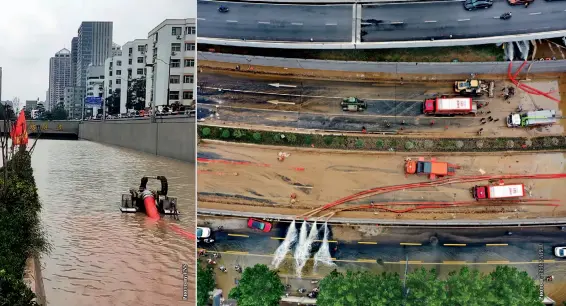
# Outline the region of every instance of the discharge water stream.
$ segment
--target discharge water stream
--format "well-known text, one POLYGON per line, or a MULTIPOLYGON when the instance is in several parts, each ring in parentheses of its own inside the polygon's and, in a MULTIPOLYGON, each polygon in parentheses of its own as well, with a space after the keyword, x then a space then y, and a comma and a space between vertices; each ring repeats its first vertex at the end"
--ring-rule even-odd
POLYGON ((314 265, 316 268, 319 264, 323 264, 329 266, 334 266, 335 264, 332 259, 328 240, 329 236, 329 231, 327 223, 325 223, 324 226, 324 233, 323 240, 321 246, 316 254, 315 253, 314 260, 314 265))
POLYGON ((291 247, 297 238, 297 234, 296 225, 295 221, 293 220, 290 225, 284 240, 275 252, 274 257, 272 261, 272 266, 276 269, 278 268, 285 258, 288 252, 290 251, 291 247))
POLYGON ((316 239, 318 235, 318 231, 316 221, 312 225, 307 237, 307 231, 308 224, 304 220, 301 230, 299 244, 297 244, 295 251, 295 269, 297 278, 302 276, 302 271, 311 254, 311 248, 313 243, 316 239), (303 237, 306 237, 303 241, 302 239, 303 237))

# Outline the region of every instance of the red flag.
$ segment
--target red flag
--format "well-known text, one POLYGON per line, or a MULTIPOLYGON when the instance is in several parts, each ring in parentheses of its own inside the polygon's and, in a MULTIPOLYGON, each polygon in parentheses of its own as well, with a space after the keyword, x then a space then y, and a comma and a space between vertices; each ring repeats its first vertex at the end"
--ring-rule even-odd
POLYGON ((19 115, 17 120, 13 127, 11 132, 12 144, 13 146, 20 145, 27 145, 28 143, 28 138, 27 127, 24 110, 22 110, 19 115))

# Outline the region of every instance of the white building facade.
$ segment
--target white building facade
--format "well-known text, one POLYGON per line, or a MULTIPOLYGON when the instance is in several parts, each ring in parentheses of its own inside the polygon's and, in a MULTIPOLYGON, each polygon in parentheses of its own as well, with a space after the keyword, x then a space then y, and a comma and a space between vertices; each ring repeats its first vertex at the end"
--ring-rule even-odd
MULTIPOLYGON (((105 98, 104 91, 104 66, 97 66, 89 65, 86 72, 86 81, 87 83, 85 95, 87 99, 90 97, 99 97, 103 100, 105 98)), ((90 106, 85 104, 85 113, 84 117, 95 117, 101 109, 101 105, 97 106, 90 106)))
POLYGON ((164 107, 175 103, 186 106, 192 106, 194 103, 194 95, 196 91, 196 18, 190 18, 188 19, 167 19, 149 32, 148 37, 149 41, 147 50, 146 105, 149 107, 154 100, 158 110, 163 110, 164 107))
POLYGON ((46 101, 46 109, 51 111, 57 107, 59 103, 63 103, 64 100, 65 88, 71 86, 73 82, 71 70, 71 52, 65 48, 55 53, 55 56, 50 58, 49 69, 49 82, 48 97, 46 101))
POLYGON ((122 46, 122 51, 111 57, 106 60, 104 70, 105 76, 104 89, 106 98, 110 96, 117 90, 120 90, 120 113, 126 113, 130 110, 126 109, 128 88, 132 82, 139 79, 143 80, 146 74, 146 51, 148 47, 149 39, 138 39, 128 42, 122 46))

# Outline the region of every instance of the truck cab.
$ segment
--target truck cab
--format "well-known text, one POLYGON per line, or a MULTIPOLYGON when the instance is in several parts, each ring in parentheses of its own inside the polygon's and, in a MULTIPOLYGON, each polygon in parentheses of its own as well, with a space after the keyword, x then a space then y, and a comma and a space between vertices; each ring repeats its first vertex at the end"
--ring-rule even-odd
POLYGON ((367 109, 367 104, 366 102, 355 97, 348 97, 350 98, 346 98, 341 102, 341 106, 344 112, 345 111, 352 111, 354 112, 363 111, 367 109))

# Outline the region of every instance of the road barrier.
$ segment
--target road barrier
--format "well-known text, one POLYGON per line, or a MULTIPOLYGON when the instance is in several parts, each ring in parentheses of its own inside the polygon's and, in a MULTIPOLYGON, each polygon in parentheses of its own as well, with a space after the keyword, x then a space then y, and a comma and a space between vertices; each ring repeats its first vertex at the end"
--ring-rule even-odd
MULTIPOLYGON (((438 63, 398 62, 394 63, 388 62, 363 62, 305 59, 283 58, 239 55, 233 54, 205 52, 198 52, 198 56, 199 60, 233 63, 235 65, 242 65, 241 69, 247 69, 248 66, 266 66, 297 69, 322 70, 377 73, 408 74, 468 74, 472 73, 493 74, 507 74, 509 62, 448 62, 438 63)), ((533 61, 529 73, 566 72, 566 60, 556 60, 554 61, 533 61)), ((518 61, 513 64, 521 65, 523 62, 518 61)))
POLYGON ((336 4, 367 4, 400 3, 415 3, 438 2, 462 2, 465 0, 239 0, 233 2, 255 3, 278 4, 294 4, 313 5, 336 4))

